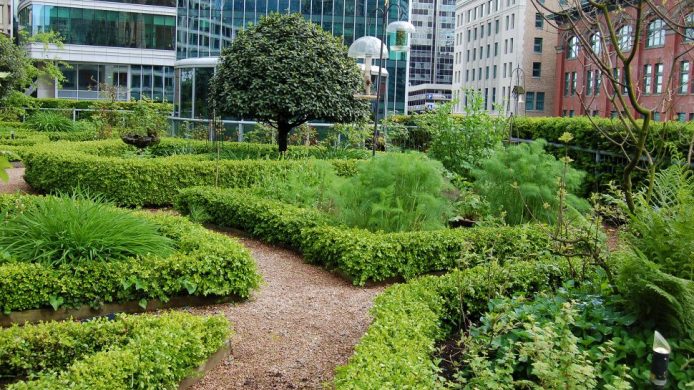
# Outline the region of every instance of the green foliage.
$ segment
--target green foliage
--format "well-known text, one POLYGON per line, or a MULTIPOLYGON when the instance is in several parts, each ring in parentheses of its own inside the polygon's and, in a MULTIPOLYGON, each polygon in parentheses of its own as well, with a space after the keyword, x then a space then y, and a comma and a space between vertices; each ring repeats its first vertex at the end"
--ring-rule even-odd
POLYGON ((401 231, 431 230, 443 228, 450 209, 449 201, 442 194, 448 188, 442 176, 442 167, 438 162, 428 159, 423 155, 411 154, 388 154, 358 163, 358 173, 344 182, 337 190, 333 200, 337 210, 336 217, 338 221, 352 227, 359 227, 374 231, 396 232, 401 231))
POLYGON ((153 105, 150 99, 143 97, 135 104, 131 112, 128 113, 127 128, 127 134, 143 136, 158 137, 167 132, 169 126, 166 115, 158 110, 157 106, 153 105))
MULTIPOLYGON (((109 262, 84 260, 77 264, 63 264, 55 267, 34 263, 19 262, 0 265, 0 310, 7 312, 50 307, 52 302, 62 302, 61 306, 76 307, 87 305, 97 307, 103 303, 158 299, 166 301, 170 297, 179 295, 212 296, 226 296, 231 295, 247 298, 252 290, 259 285, 260 279, 250 254, 238 243, 222 235, 211 232, 180 217, 143 212, 136 215, 159 226, 160 232, 174 242, 177 251, 169 257, 147 256, 109 262)), ((4 195, 0 199, 0 213, 11 216, 31 208, 37 197, 4 195)))
POLYGON ((113 322, 103 318, 82 323, 74 322, 52 322, 0 330, 0 370, 6 375, 23 380, 8 386, 11 390, 59 388, 86 389, 121 389, 144 388, 175 389, 180 381, 192 374, 195 369, 226 342, 230 334, 228 321, 221 316, 209 317, 197 317, 190 314, 173 312, 156 316, 150 315, 131 316, 119 315, 113 322))
POLYGON ((431 157, 442 162, 447 169, 459 175, 468 176, 473 169, 479 167, 479 162, 491 156, 492 152, 499 146, 506 135, 506 120, 504 115, 491 116, 484 107, 484 99, 481 94, 475 91, 466 91, 465 117, 456 121, 451 115, 453 103, 443 105, 431 111, 415 117, 418 127, 430 133, 432 137, 429 147, 428 152, 431 157))
POLYGON ((23 87, 29 76, 28 69, 32 67, 31 62, 26 53, 21 47, 15 45, 10 38, 3 34, 0 37, 0 101, 6 98, 12 90, 23 87))
POLYGON ((662 271, 684 279, 694 280, 694 262, 691 257, 694 252, 694 175, 689 167, 674 165, 657 173, 651 186, 645 188, 634 194, 634 212, 629 211, 621 193, 617 192, 616 196, 612 198, 618 205, 627 218, 626 237, 630 245, 640 251, 651 261, 657 264, 662 271))
POLYGON ((49 111, 37 111, 28 118, 27 124, 36 131, 47 132, 69 132, 73 130, 73 122, 62 114, 60 113, 49 111))
POLYGON ((328 162, 323 160, 310 159, 299 162, 299 168, 289 175, 284 173, 265 176, 257 186, 253 188, 253 193, 263 197, 279 200, 296 206, 309 208, 322 206, 329 202, 329 196, 338 178, 332 165, 328 162))
POLYGON ((588 202, 572 194, 579 188, 584 174, 570 167, 565 167, 563 163, 544 151, 545 141, 539 140, 532 143, 515 145, 495 152, 493 156, 481 163, 481 168, 473 171, 473 175, 476 179, 475 189, 487 199, 494 213, 503 216, 507 223, 518 224, 533 220, 546 223, 554 223, 557 217, 558 201, 561 180, 563 176, 567 192, 565 202, 571 208, 580 212, 588 210, 588 202))
POLYGON ((430 272, 451 269, 460 264, 461 252, 465 255, 463 266, 470 266, 483 262, 491 255, 510 260, 520 260, 543 253, 548 245, 547 236, 538 228, 532 226, 493 228, 482 228, 396 233, 373 233, 363 229, 348 229, 338 226, 330 226, 332 221, 328 216, 312 208, 304 209, 278 201, 257 197, 247 191, 218 189, 201 187, 183 190, 176 203, 176 208, 184 213, 190 213, 192 209, 204 210, 210 217, 209 221, 217 225, 241 229, 269 243, 280 244, 300 250, 307 261, 324 265, 331 269, 336 269, 355 283, 362 285, 369 281, 380 281, 392 278, 410 278, 430 272))
POLYGON ((156 225, 125 210, 121 210, 103 202, 104 199, 76 194, 71 196, 38 198, 29 208, 7 220, 0 227, 0 249, 14 261, 36 263, 54 266, 60 264, 78 264, 83 261, 115 261, 128 258, 148 255, 166 257, 172 252, 171 241, 159 233, 156 225))
POLYGON ((6 156, 0 152, 0 181, 7 182, 9 181, 9 177, 6 171, 6 169, 12 168, 12 166, 9 162, 6 156))
MULTIPOLYGON (((134 150, 118 140, 71 143, 61 142, 33 147, 24 153, 23 160, 26 168, 25 179, 35 190, 46 192, 69 192, 75 187, 80 186, 95 194, 101 194, 118 205, 136 206, 149 205, 170 205, 180 189, 198 185, 215 185, 218 171, 218 186, 235 188, 246 188, 254 185, 270 174, 291 172, 304 166, 299 162, 291 160, 269 161, 263 160, 223 161, 215 162, 198 155, 186 156, 172 155, 168 157, 154 158, 123 157, 126 151, 134 150)), ((190 146, 196 150, 203 150, 209 154, 209 145, 202 141, 165 139, 156 148, 165 146, 171 149, 190 146)), ((333 160, 329 162, 335 167, 337 175, 352 175, 356 170, 354 160, 333 160)), ((251 144, 229 144, 230 148, 241 150, 260 149, 265 147, 251 144)), ((314 152, 309 147, 309 154, 314 152)))
POLYGON ((393 285, 377 297, 371 312, 374 319, 368 330, 355 349, 355 353, 346 365, 337 368, 334 384, 337 389, 366 389, 399 388, 424 389, 441 388, 443 384, 438 376, 438 368, 432 357, 436 342, 446 336, 447 330, 444 323, 455 309, 451 307, 456 297, 462 298, 470 314, 479 313, 486 308, 489 299, 504 294, 551 290, 566 278, 566 265, 552 260, 509 262, 502 267, 494 262, 439 277, 424 277, 405 284, 393 285))
POLYGON ((230 46, 223 51, 221 62, 211 83, 211 100, 219 113, 241 118, 252 118, 277 125, 279 149, 285 151, 288 133, 294 127, 313 119, 320 119, 330 122, 352 122, 367 117, 369 113, 369 104, 353 96, 362 86, 362 78, 354 60, 347 56, 347 48, 340 38, 334 36, 297 14, 285 14, 273 13, 262 18, 258 24, 240 31, 230 46))
MULTIPOLYGON (((461 341, 465 348, 456 377, 459 386, 467 388, 487 388, 493 384, 496 388, 563 388, 568 384, 570 388, 600 388, 621 389, 640 388, 648 381, 651 355, 650 341, 653 336, 652 321, 639 321, 621 307, 621 297, 570 288, 560 290, 556 295, 541 293, 529 300, 527 296, 492 300, 486 313, 461 341)), ((676 388, 683 388, 694 379, 694 369, 688 362, 694 355, 694 344, 689 340, 672 339, 673 354, 669 369, 670 380, 676 388)))
POLYGON ((617 284, 620 292, 624 295, 626 304, 643 319, 655 321, 660 327, 665 328, 675 333, 684 334, 691 333, 694 328, 694 280, 682 279, 662 271, 659 266, 649 260, 639 253, 622 253, 617 255, 618 259, 618 274, 617 284))

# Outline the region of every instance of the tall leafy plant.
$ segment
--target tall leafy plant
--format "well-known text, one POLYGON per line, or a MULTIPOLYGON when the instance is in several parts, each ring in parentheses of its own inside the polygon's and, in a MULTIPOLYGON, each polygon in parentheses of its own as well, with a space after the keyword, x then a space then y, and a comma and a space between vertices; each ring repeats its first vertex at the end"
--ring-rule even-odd
POLYGON ((448 187, 442 175, 443 168, 440 163, 415 152, 407 154, 389 154, 377 157, 359 164, 357 174, 339 185, 333 197, 336 216, 339 221, 348 225, 376 231, 394 232, 399 231, 442 229, 450 208, 449 202, 442 194, 448 187))
POLYGON ((432 111, 417 117, 416 124, 430 133, 432 137, 428 152, 431 157, 441 161, 447 169, 460 175, 469 176, 470 172, 479 166, 479 162, 489 157, 505 137, 507 124, 504 115, 492 116, 484 109, 484 99, 480 93, 475 91, 465 91, 465 116, 460 120, 455 120, 451 115, 454 102, 443 105, 432 111))
POLYGON ((545 152, 544 147, 546 143, 543 139, 529 144, 514 145, 496 151, 492 156, 481 163, 481 168, 473 170, 472 174, 476 178, 475 189, 488 200, 493 211, 503 216, 509 224, 518 224, 534 220, 539 222, 553 223, 557 221, 557 211, 559 207, 559 194, 563 197, 562 201, 570 210, 585 211, 590 207, 587 202, 573 194, 580 186, 584 173, 567 166, 553 156, 545 152))

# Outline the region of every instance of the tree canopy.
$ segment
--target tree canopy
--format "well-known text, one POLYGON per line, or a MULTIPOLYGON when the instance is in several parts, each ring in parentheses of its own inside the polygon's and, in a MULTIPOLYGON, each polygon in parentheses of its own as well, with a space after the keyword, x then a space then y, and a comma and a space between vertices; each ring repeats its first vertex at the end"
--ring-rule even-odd
POLYGON ((320 119, 337 122, 354 122, 368 117, 370 107, 366 101, 356 99, 354 95, 361 88, 362 78, 355 61, 347 56, 347 48, 340 39, 323 30, 318 26, 306 20, 299 14, 281 14, 275 13, 262 18, 259 23, 240 32, 229 47, 223 51, 220 65, 212 81, 210 100, 218 115, 222 114, 240 118, 256 119, 276 127, 278 131, 278 142, 280 151, 286 150, 288 134, 295 127, 310 120, 320 119))
POLYGON ((29 77, 28 70, 33 67, 29 58, 28 58, 24 49, 14 44, 11 39, 0 33, 0 100, 4 99, 11 91, 19 88, 26 84, 29 77))

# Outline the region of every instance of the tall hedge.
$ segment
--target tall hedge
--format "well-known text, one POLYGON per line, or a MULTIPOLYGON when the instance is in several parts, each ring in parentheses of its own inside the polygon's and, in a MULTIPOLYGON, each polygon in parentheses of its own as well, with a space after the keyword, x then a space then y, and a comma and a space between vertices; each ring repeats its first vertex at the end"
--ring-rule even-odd
MULTIPOLYGON (((171 205, 180 190, 188 187, 204 185, 218 185, 222 187, 243 188, 251 186, 267 175, 287 172, 297 169, 304 169, 306 165, 294 160, 275 160, 271 159, 211 161, 209 155, 174 153, 195 153, 197 145, 206 145, 200 141, 166 140, 155 151, 168 147, 173 155, 155 158, 133 155, 125 158, 124 153, 132 148, 117 140, 74 143, 60 142, 44 145, 38 145, 24 153, 25 179, 34 190, 48 193, 57 191, 68 192, 78 186, 103 195, 108 199, 122 206, 158 206, 171 205), (177 145, 179 150, 174 150, 177 145)), ((356 170, 355 160, 331 160, 339 174, 350 175, 356 170)), ((249 148, 242 144, 229 144, 229 148, 249 148)))

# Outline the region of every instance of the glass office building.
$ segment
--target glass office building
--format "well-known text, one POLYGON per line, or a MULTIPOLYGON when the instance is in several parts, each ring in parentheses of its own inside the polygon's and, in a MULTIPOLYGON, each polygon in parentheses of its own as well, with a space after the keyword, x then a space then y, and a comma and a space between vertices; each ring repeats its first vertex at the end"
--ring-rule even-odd
MULTIPOLYGON (((272 12, 298 12, 327 31, 337 36, 343 37, 344 43, 348 46, 357 38, 367 35, 382 36, 381 18, 376 18, 375 9, 383 6, 383 0, 183 0, 178 0, 176 42, 176 78, 175 115, 184 118, 207 118, 210 114, 207 110, 207 85, 215 67, 222 48, 229 44, 240 30, 251 24, 257 23, 261 17, 272 12)), ((386 95, 388 112, 404 113, 405 109, 407 74, 407 57, 400 54, 398 59, 395 54, 387 61, 388 79, 388 87, 386 95)), ((394 21, 397 17, 397 10, 393 6, 389 18, 394 21)), ((408 13, 408 4, 406 0, 401 2, 404 11, 408 13)))
POLYGON ((20 28, 32 35, 52 31, 59 33, 63 41, 63 48, 51 47, 47 49, 38 43, 30 46, 30 55, 35 58, 57 58, 70 65, 62 68, 66 80, 60 85, 43 80, 37 92, 37 96, 79 99, 97 99, 106 97, 100 89, 104 84, 117 87, 119 100, 137 99, 143 96, 159 101, 174 101, 174 78, 176 15, 175 0, 91 0, 59 2, 35 0, 24 0, 19 3, 18 16, 20 28))

